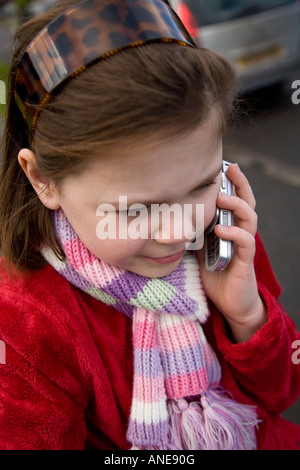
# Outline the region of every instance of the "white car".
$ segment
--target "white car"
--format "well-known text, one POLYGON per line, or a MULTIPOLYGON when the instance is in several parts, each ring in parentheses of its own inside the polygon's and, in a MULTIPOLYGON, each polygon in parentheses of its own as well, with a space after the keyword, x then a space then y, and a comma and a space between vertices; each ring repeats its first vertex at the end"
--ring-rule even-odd
POLYGON ((240 82, 240 92, 247 92, 282 81, 286 78, 291 70, 300 63, 300 0, 177 0, 174 4, 178 14, 198 45, 216 51, 231 61, 236 68, 240 82))

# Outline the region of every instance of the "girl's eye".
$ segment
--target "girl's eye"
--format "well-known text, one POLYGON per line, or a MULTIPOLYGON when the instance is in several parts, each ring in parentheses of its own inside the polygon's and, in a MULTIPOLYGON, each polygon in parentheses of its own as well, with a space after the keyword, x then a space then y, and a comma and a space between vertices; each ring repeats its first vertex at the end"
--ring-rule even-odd
POLYGON ((195 189, 194 191, 201 192, 205 191, 206 190, 210 187, 217 183, 217 178, 215 178, 215 179, 208 183, 204 185, 202 185, 195 189))

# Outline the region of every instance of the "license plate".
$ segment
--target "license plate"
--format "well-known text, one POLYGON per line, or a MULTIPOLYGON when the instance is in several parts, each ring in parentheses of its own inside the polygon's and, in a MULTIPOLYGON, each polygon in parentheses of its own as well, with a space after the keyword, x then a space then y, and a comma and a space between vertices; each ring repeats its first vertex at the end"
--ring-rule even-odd
POLYGON ((283 53, 283 52, 282 48, 278 47, 272 47, 262 51, 247 55, 241 57, 237 59, 237 64, 239 68, 243 69, 255 66, 261 64, 261 63, 280 59, 283 53))

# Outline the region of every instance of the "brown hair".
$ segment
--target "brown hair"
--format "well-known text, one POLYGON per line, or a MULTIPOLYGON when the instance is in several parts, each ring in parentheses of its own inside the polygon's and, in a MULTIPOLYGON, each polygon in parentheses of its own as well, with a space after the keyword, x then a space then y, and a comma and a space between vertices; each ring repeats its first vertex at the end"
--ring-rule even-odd
POLYGON ((32 145, 27 127, 13 97, 14 79, 17 65, 23 52, 31 40, 45 25, 59 14, 78 2, 73 0, 64 0, 57 3, 51 10, 25 23, 15 35, 15 52, 12 59, 10 75, 7 117, 3 140, 3 151, 0 176, 0 251, 7 263, 11 263, 24 272, 36 269, 46 264, 39 252, 42 243, 48 243, 61 259, 64 255, 53 229, 51 211, 42 204, 18 162, 18 153, 23 148, 30 148, 36 153, 38 169, 46 179, 57 184, 72 173, 78 172, 93 158, 98 158, 131 141, 141 141, 152 134, 154 139, 162 129, 168 138, 177 134, 189 132, 202 123, 213 106, 219 110, 221 128, 224 132, 231 111, 236 88, 236 77, 231 65, 223 58, 205 49, 195 49, 175 44, 150 44, 125 51, 94 65, 63 85, 40 114, 32 145))

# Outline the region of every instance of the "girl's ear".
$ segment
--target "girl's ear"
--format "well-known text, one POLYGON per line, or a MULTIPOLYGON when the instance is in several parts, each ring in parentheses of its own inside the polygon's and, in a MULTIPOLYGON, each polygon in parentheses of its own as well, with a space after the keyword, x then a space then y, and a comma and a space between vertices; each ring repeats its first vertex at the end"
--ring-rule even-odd
POLYGON ((35 153, 28 149, 22 149, 18 155, 18 160, 20 165, 37 194, 41 202, 48 208, 52 210, 57 210, 60 206, 58 194, 56 189, 54 185, 41 176, 37 168, 36 159, 35 153))

